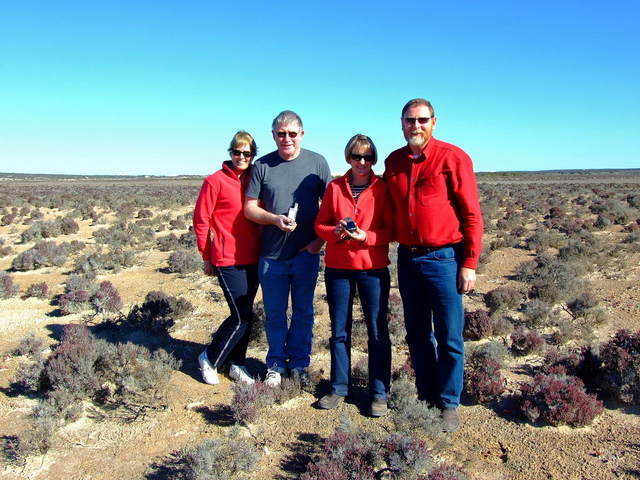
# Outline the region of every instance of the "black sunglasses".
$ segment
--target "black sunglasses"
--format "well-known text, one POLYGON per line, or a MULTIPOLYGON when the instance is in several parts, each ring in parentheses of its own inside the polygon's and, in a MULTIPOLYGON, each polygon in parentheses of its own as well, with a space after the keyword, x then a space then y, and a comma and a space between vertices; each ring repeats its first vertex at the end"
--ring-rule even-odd
POLYGON ((354 161, 359 161, 364 158, 364 161, 368 163, 372 163, 374 160, 374 156, 372 155, 363 155, 352 153, 350 155, 350 159, 354 161))
POLYGON ((403 119, 407 124, 411 125, 415 124, 416 120, 419 124, 423 125, 426 124, 430 121, 432 117, 417 117, 419 118, 413 117, 404 117, 404 119, 403 119))
POLYGON ((284 139, 287 135, 291 138, 295 138, 298 134, 300 132, 296 132, 294 131, 292 132, 276 132, 277 136, 281 139, 284 139))
POLYGON ((253 152, 249 151, 243 151, 235 149, 232 149, 231 151, 232 155, 237 156, 243 156, 246 158, 250 158, 253 156, 253 152))

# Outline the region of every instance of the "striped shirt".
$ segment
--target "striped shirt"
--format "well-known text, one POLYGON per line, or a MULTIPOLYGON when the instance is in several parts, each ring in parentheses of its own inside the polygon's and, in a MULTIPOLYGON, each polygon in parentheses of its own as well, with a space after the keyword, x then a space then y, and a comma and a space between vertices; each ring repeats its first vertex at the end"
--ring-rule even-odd
POLYGON ((363 185, 355 185, 351 182, 350 181, 350 186, 353 197, 356 203, 357 203, 359 197, 362 192, 370 186, 370 182, 367 183, 363 185))

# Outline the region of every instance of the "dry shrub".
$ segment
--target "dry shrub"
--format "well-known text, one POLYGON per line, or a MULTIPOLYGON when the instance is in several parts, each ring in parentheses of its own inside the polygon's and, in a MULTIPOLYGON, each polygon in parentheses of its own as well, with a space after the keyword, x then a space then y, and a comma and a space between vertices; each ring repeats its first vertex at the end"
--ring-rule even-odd
POLYGON ((5 240, 4 238, 0 238, 0 258, 7 256, 13 252, 13 249, 9 246, 4 246, 5 240))
POLYGON ((523 313, 526 321, 529 326, 537 326, 544 325, 550 317, 552 310, 550 305, 543 301, 538 299, 533 299, 524 304, 523 313))
POLYGON ((619 330, 612 339, 600 347, 599 356, 602 363, 601 367, 602 375, 602 387, 620 401, 629 404, 640 404, 640 331, 633 333, 627 330, 619 330))
POLYGON ((427 477, 421 476, 417 477, 416 480, 466 480, 469 478, 461 467, 450 463, 445 461, 439 465, 429 473, 427 477))
POLYGON ((591 424, 593 420, 603 409, 603 403, 596 399, 595 395, 589 395, 585 392, 583 383, 579 378, 567 375, 563 367, 556 367, 552 373, 546 374, 540 373, 535 376, 531 383, 521 383, 521 393, 518 399, 521 411, 529 420, 535 423, 542 421, 555 426, 562 424, 573 426, 582 426, 591 424))
POLYGON ((196 252, 188 250, 176 250, 169 255, 168 262, 168 271, 172 273, 179 273, 183 274, 196 272, 202 267, 202 260, 196 252))
POLYGON ((91 399, 114 408, 122 407, 130 414, 134 416, 148 408, 157 408, 165 403, 171 372, 181 364, 164 350, 150 351, 144 347, 131 344, 112 344, 95 338, 85 326, 70 324, 64 327, 62 340, 46 360, 37 354, 34 363, 20 366, 13 384, 32 391, 37 391, 46 394, 31 414, 32 427, 19 440, 16 447, 24 454, 46 451, 56 430, 62 423, 77 420, 82 413, 82 399, 91 399))
POLYGON ((182 466, 182 472, 186 480, 235 479, 242 473, 252 472, 260 458, 259 451, 253 442, 247 439, 240 438, 236 431, 232 430, 228 436, 218 439, 208 439, 196 446, 183 449, 180 455, 182 466))
POLYGON ((45 241, 38 243, 33 247, 17 255, 12 262, 12 268, 19 271, 27 271, 49 266, 61 266, 67 261, 67 250, 62 246, 58 246, 54 241, 45 241))
POLYGON ((464 317, 465 323, 463 333, 465 339, 472 340, 478 340, 485 337, 493 335, 493 321, 488 311, 480 309, 472 312, 465 312, 464 317))
POLYGON ((136 261, 136 256, 134 251, 126 249, 122 247, 113 247, 109 252, 104 252, 100 249, 96 251, 79 257, 76 261, 74 267, 74 272, 87 274, 90 273, 112 271, 117 274, 122 268, 127 268, 135 265, 136 261))
POLYGON ((429 405, 424 401, 418 400, 413 371, 408 360, 404 366, 394 372, 388 400, 388 404, 391 410, 391 417, 397 430, 406 433, 419 432, 435 439, 442 434, 442 423, 439 409, 429 405))
POLYGON ((482 403, 490 402, 499 396, 504 392, 506 382, 501 373, 503 366, 503 359, 506 355, 506 348, 502 345, 496 342, 492 342, 472 350, 467 356, 465 364, 465 391, 469 397, 475 402, 482 403))
POLYGON ((0 272, 0 299, 7 299, 16 296, 18 289, 10 275, 4 272, 0 272))
POLYGON ((91 303, 94 309, 97 313, 112 312, 117 312, 124 306, 118 291, 110 281, 104 281, 99 284, 98 289, 91 298, 91 303))
POLYGON ((596 296, 590 292, 584 292, 567 302, 567 306, 574 318, 582 318, 592 324, 600 324, 606 322, 607 315, 605 310, 599 306, 599 302, 596 296))
POLYGON ((33 297, 41 299, 46 299, 49 295, 49 288, 47 282, 39 282, 30 285, 25 293, 25 298, 29 298, 33 297))
POLYGON ((271 387, 260 381, 248 385, 242 382, 236 382, 231 386, 234 394, 230 407, 234 418, 238 423, 248 424, 256 421, 264 410, 274 404, 282 404, 289 400, 300 396, 303 392, 314 393, 321 379, 323 372, 319 370, 298 372, 294 370, 290 377, 283 376, 279 386, 271 387))
POLYGON ((32 357, 40 353, 44 348, 44 343, 42 339, 36 336, 37 335, 33 332, 28 335, 23 337, 22 337, 18 345, 13 353, 17 355, 31 356, 32 357))
POLYGON ((181 297, 170 296, 161 291, 151 291, 147 293, 144 302, 140 305, 134 305, 129 312, 126 318, 128 325, 135 328, 141 328, 157 334, 168 335, 169 330, 175 325, 175 320, 182 318, 190 314, 193 310, 193 305, 187 300, 181 297))
POLYGON ((518 355, 526 355, 538 352, 542 350, 545 344, 544 339, 534 331, 519 325, 511 335, 511 341, 512 343, 511 348, 514 353, 518 355))
POLYGON ((163 252, 168 252, 180 248, 181 246, 180 242, 177 236, 173 233, 169 233, 169 234, 158 238, 157 243, 158 249, 163 252))
POLYGON ((522 297, 520 293, 511 287, 502 286, 488 292, 484 296, 484 300, 491 313, 508 310, 517 309, 522 301, 522 297))
POLYGON ((246 424, 252 423, 256 420, 263 409, 274 404, 276 400, 274 389, 260 381, 256 381, 254 384, 249 384, 242 382, 235 382, 232 386, 234 396, 231 405, 231 409, 234 419, 238 422, 246 424))
POLYGON ((82 312, 91 308, 91 304, 90 302, 91 296, 89 292, 84 290, 77 290, 69 292, 63 294, 58 297, 57 301, 61 314, 65 315, 82 312))
POLYGON ((306 472, 301 476, 301 480, 375 479, 379 478, 412 479, 431 479, 430 473, 437 471, 436 462, 431 451, 422 440, 399 433, 394 433, 378 440, 373 434, 359 430, 355 430, 349 426, 342 426, 326 439, 320 452, 307 466, 306 472))
POLYGON ((580 277, 582 270, 578 265, 560 261, 553 257, 546 255, 538 255, 534 260, 521 264, 517 267, 515 277, 519 280, 528 283, 531 287, 529 293, 529 298, 536 298, 551 305, 561 302, 577 294, 583 286, 584 282, 580 277))

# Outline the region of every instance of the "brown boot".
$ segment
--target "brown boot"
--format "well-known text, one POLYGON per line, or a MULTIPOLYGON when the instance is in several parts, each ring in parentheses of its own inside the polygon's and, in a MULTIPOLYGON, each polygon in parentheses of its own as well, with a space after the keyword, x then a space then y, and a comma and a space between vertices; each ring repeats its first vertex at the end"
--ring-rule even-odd
POLYGON ((385 400, 375 400, 375 399, 371 401, 370 408, 370 415, 373 417, 381 417, 386 415, 388 410, 387 401, 385 400))
POLYGON ((344 401, 344 397, 333 393, 331 393, 322 397, 318 402, 318 407, 322 409, 335 409, 344 401))

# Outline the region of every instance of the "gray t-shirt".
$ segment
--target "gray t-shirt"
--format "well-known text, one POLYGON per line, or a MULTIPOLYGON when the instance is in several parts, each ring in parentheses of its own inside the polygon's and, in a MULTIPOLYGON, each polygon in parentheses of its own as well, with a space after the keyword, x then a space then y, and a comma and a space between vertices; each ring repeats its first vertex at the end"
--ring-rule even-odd
POLYGON ((297 228, 292 232, 284 232, 273 225, 265 225, 262 230, 261 241, 261 256, 277 260, 288 260, 316 237, 314 230, 314 222, 319 210, 319 202, 323 197, 326 185, 331 179, 330 169, 324 156, 308 150, 301 149, 299 156, 291 161, 283 160, 276 150, 256 160, 251 170, 250 182, 246 192, 247 197, 259 199, 261 207, 272 213, 287 215, 290 207, 297 203, 298 209, 296 218, 297 228))

